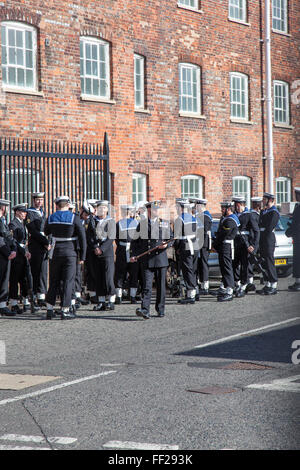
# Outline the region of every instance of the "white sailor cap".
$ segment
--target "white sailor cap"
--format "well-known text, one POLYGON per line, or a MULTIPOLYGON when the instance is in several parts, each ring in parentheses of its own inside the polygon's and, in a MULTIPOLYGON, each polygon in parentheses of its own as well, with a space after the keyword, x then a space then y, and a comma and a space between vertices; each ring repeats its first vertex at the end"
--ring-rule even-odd
POLYGON ((182 207, 192 207, 193 205, 189 199, 185 198, 176 198, 175 200, 176 204, 181 206, 182 207))
POLYGON ((136 210, 136 206, 132 204, 125 204, 121 205, 121 210, 126 211, 134 211, 136 210))
POLYGON ((0 199, 0 206, 9 206, 11 202, 11 201, 4 199, 0 199))
POLYGON ((146 206, 147 203, 148 205, 148 201, 146 200, 142 201, 139 201, 135 203, 135 206, 137 210, 143 208, 147 207, 146 206))
POLYGON ((246 199, 245 196, 239 195, 235 196, 232 197, 232 202, 242 203, 246 203, 246 199))
POLYGON ((45 196, 45 192, 36 192, 32 193, 32 198, 44 198, 45 196))
POLYGON ((232 201, 224 201, 220 203, 221 207, 223 207, 228 208, 233 206, 233 205, 232 201))
POLYGON ((86 200, 87 204, 91 205, 92 207, 96 207, 97 199, 88 199, 86 200))
POLYGON ((27 209, 28 203, 20 203, 22 204, 18 204, 12 207, 13 212, 18 210, 23 212, 27 212, 27 209))
POLYGON ((161 201, 155 200, 157 201, 148 201, 145 205, 146 208, 155 208, 157 209, 161 207, 161 201))
POLYGON ((275 195, 271 193, 267 192, 264 192, 263 197, 269 199, 275 199, 275 195))
POLYGON ((300 193, 300 187, 295 187, 294 190, 296 193, 300 193))
POLYGON ((262 202, 262 197, 251 197, 251 202, 262 202))
POLYGON ((196 204, 196 205, 203 204, 201 205, 206 205, 208 201, 206 200, 208 199, 198 198, 189 198, 189 200, 190 202, 196 204))
POLYGON ((95 204, 96 207, 103 206, 107 206, 108 208, 109 204, 109 201, 107 200, 97 200, 95 204))
POLYGON ((92 200, 85 200, 82 205, 81 208, 82 210, 88 214, 91 214, 93 212, 94 208, 90 201, 92 200))
POLYGON ((57 197, 54 201, 55 204, 58 204, 60 202, 66 202, 71 203, 70 198, 68 196, 64 195, 57 197))

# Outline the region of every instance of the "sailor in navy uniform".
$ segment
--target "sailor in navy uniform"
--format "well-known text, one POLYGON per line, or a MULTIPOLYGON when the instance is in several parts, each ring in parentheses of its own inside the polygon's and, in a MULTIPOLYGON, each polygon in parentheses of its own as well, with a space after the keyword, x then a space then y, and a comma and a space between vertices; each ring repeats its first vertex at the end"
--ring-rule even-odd
POLYGON ((265 285, 262 290, 257 291, 258 294, 263 295, 272 295, 277 294, 277 283, 278 279, 275 264, 274 254, 276 241, 274 231, 280 217, 280 215, 275 205, 275 195, 267 192, 263 196, 263 204, 264 208, 261 212, 259 221, 260 233, 260 242, 259 244, 260 254, 263 260, 263 265, 266 272, 264 276, 265 285))
MULTIPOLYGON (((83 305, 87 305, 90 303, 90 299, 96 297, 95 283, 94 279, 92 275, 92 270, 90 267, 90 259, 95 257, 93 252, 91 252, 87 245, 87 250, 82 279, 82 284, 81 289, 86 290, 84 299, 82 296, 78 297, 78 292, 77 295, 77 302, 83 305)), ((95 205, 97 201, 96 199, 89 199, 84 201, 80 209, 79 213, 81 222, 85 230, 85 233, 87 233, 88 226, 91 219, 95 213, 95 205)))
POLYGON ((158 210, 162 207, 160 200, 146 203, 148 217, 140 220, 137 230, 139 237, 131 243, 132 251, 131 263, 136 263, 136 256, 149 250, 156 247, 156 249, 140 258, 143 272, 143 286, 141 307, 136 309, 136 315, 145 319, 150 318, 150 309, 153 281, 155 278, 156 294, 155 309, 157 313, 158 317, 164 317, 165 313, 166 283, 166 275, 168 264, 167 248, 173 244, 168 242, 172 236, 172 231, 169 222, 160 218, 158 210))
POLYGON ((79 247, 79 263, 83 265, 86 254, 86 240, 83 226, 78 215, 69 211, 69 207, 70 199, 66 196, 61 196, 55 199, 56 211, 49 216, 45 224, 45 235, 52 235, 52 243, 50 255, 50 264, 49 287, 46 297, 47 307, 47 319, 53 319, 53 309, 55 305, 57 292, 60 292, 61 300, 61 320, 75 318, 75 314, 70 311, 72 296, 76 273, 76 265, 78 261, 78 245, 79 247))
POLYGON ((130 263, 131 241, 137 237, 137 227, 139 223, 135 217, 135 205, 121 205, 121 211, 122 219, 119 220, 116 226, 116 243, 117 247, 116 251, 115 274, 116 298, 116 304, 120 304, 122 301, 122 293, 127 274, 129 278, 129 290, 130 300, 132 304, 137 304, 136 297, 138 282, 138 270, 139 268, 138 263, 130 263))
POLYGON ((116 226, 115 221, 109 214, 109 201, 104 200, 96 201, 96 215, 93 220, 90 221, 87 233, 88 245, 94 251, 96 294, 98 299, 98 303, 93 310, 97 311, 114 310, 115 299, 114 270, 114 251, 113 244, 116 234, 116 226), (106 297, 108 297, 108 302, 106 302, 106 297))
POLYGON ((240 298, 245 296, 247 287, 249 283, 249 269, 250 255, 257 252, 259 245, 259 239, 260 233, 257 219, 252 215, 251 211, 246 208, 246 198, 243 196, 234 196, 232 199, 234 206, 235 213, 239 219, 240 224, 239 229, 234 241, 234 245, 235 257, 233 261, 233 267, 236 286, 236 297, 240 298))
POLYGON ((222 215, 213 245, 214 249, 218 252, 220 268, 222 277, 222 281, 224 288, 218 295, 217 300, 220 301, 233 301, 234 277, 232 260, 234 259, 234 240, 239 228, 240 224, 238 217, 233 212, 232 202, 223 202, 221 206, 222 215))
MULTIPOLYGON (((262 197, 251 197, 251 207, 250 211, 255 222, 255 226, 259 224, 260 210, 261 212, 262 197)), ((256 287, 254 283, 254 266, 251 260, 251 255, 250 257, 248 269, 249 273, 249 282, 246 288, 246 293, 255 291, 256 287)), ((256 254, 259 248, 260 233, 257 239, 254 232, 253 234, 250 229, 250 237, 249 241, 251 245, 255 247, 253 254, 254 255, 256 254), (257 242, 258 246, 254 243, 257 242)))
POLYGON ((197 265, 198 261, 199 245, 197 237, 198 223, 196 219, 191 212, 192 206, 188 199, 179 199, 176 200, 178 216, 174 223, 174 233, 175 241, 174 245, 176 253, 180 260, 180 264, 186 289, 186 298, 179 299, 177 303, 186 304, 194 304, 195 302, 197 283, 197 265))
POLYGON ((291 285, 287 288, 291 291, 300 291, 300 187, 295 187, 295 196, 297 203, 295 206, 291 221, 290 222, 288 228, 286 232, 286 236, 293 237, 293 276, 295 280, 294 284, 291 285))
POLYGON ((211 232, 211 228, 213 219, 210 213, 206 208, 207 203, 207 199, 198 199, 195 201, 198 217, 201 215, 203 219, 204 228, 203 237, 203 243, 199 253, 198 260, 198 275, 201 286, 198 292, 199 295, 209 295, 209 268, 208 261, 211 248, 212 239, 211 232))
POLYGON ((11 311, 7 306, 8 295, 9 291, 9 282, 11 262, 16 256, 17 247, 12 235, 8 227, 6 220, 7 210, 10 204, 10 201, 4 199, 0 199, 0 315, 7 316, 13 316, 17 314, 11 311))
POLYGON ((43 206, 45 193, 38 192, 32 194, 33 206, 28 209, 27 214, 26 225, 29 235, 29 239, 28 248, 31 255, 30 263, 33 282, 33 294, 35 301, 35 306, 45 306, 45 295, 47 291, 48 259, 48 250, 50 249, 50 245, 44 231, 44 226, 47 218, 42 207, 43 206))
POLYGON ((14 260, 11 261, 11 266, 9 286, 9 296, 11 308, 12 311, 19 314, 28 310, 30 306, 28 298, 29 289, 31 286, 32 279, 28 278, 31 276, 29 265, 29 262, 31 255, 28 250, 26 245, 27 241, 27 233, 24 222, 27 215, 27 203, 15 205, 13 209, 15 216, 9 224, 9 229, 11 232, 16 243, 17 249, 17 254, 14 260), (23 300, 23 311, 18 304, 18 288, 20 285, 20 290, 23 300))

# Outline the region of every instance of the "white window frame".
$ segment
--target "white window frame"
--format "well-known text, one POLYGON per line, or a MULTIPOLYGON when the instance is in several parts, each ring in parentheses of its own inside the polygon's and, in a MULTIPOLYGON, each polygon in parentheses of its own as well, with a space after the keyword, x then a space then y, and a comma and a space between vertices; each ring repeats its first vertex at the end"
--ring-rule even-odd
POLYGON ((279 207, 283 202, 291 202, 291 179, 288 177, 279 177, 275 179, 276 183, 276 203, 279 207), (280 186, 283 186, 283 190, 281 190, 280 186))
POLYGON ((288 32, 288 0, 272 0, 272 29, 273 31, 287 34, 288 32), (284 26, 277 28, 279 22, 284 26), (278 15, 279 12, 279 17, 278 15))
POLYGON ((142 173, 133 173, 132 176, 132 201, 133 205, 134 203, 147 200, 147 175, 142 173), (139 184, 139 180, 142 184, 142 189, 140 192, 138 188, 139 184), (134 186, 135 184, 135 188, 134 190, 134 186))
POLYGON ((242 73, 235 72, 231 72, 230 75, 230 117, 234 120, 249 121, 249 77, 242 73), (233 80, 237 81, 238 80, 240 84, 240 88, 233 88, 233 80), (238 116, 238 108, 240 106, 241 112, 244 107, 244 116, 238 116), (245 96, 243 104, 242 97, 243 92, 245 96), (236 112, 233 112, 235 106, 236 112), (235 92, 236 96, 233 96, 235 92), (239 95, 240 99, 237 99, 239 95))
POLYGON ((92 98, 107 101, 109 101, 111 97, 110 76, 110 45, 108 41, 88 36, 80 36, 80 68, 81 90, 81 97, 84 99, 92 98), (91 54, 95 51, 97 56, 96 59, 87 57, 87 46, 90 46, 91 54), (91 93, 86 92, 87 79, 91 81, 91 93), (104 47, 104 60, 100 60, 100 48, 104 47), (101 93, 101 81, 104 81, 105 93, 101 93), (98 93, 92 91, 95 89, 93 88, 98 82, 98 93), (90 65, 91 69, 87 71, 88 62, 92 62, 90 65), (103 66, 100 65, 104 63, 104 73, 103 70, 103 66), (95 68, 94 73, 92 70, 93 66, 95 68))
POLYGON ((179 107, 180 115, 195 116, 201 116, 202 109, 201 108, 201 69, 199 66, 189 63, 179 63, 179 107), (188 109, 188 103, 191 103, 192 110, 188 109), (196 105, 196 111, 195 108, 195 103, 196 105))
POLYGON ((184 8, 194 10, 199 10, 199 0, 178 0, 177 4, 179 5, 177 6, 184 8))
POLYGON ((245 196, 246 198, 246 204, 249 208, 250 207, 251 197, 251 178, 246 176, 234 176, 232 179, 232 192, 233 196, 245 196), (246 190, 241 190, 240 185, 240 184, 245 185, 246 185, 246 190), (236 191, 235 188, 235 183, 238 183, 238 188, 236 191))
POLYGON ((38 81, 37 78, 37 31, 35 27, 21 22, 3 21, 1 24, 1 34, 2 56, 1 64, 2 68, 2 88, 11 90, 28 91, 37 92, 38 81), (9 47, 9 31, 15 30, 14 36, 17 42, 17 34, 22 35, 22 46, 18 47, 15 42, 14 52, 12 51, 13 46, 9 47), (8 83, 9 68, 15 69, 16 84, 8 83), (26 86, 26 71, 32 71, 32 86, 26 86), (24 76, 24 85, 17 84, 17 75, 22 69, 24 76), (26 33, 31 32, 32 49, 26 46, 26 33), (22 58, 23 64, 10 63, 10 59, 13 55, 16 63, 18 59, 22 58), (26 65, 27 56, 30 56, 31 52, 31 57, 32 67, 26 65), (5 38, 5 46, 3 40, 3 34, 5 38), (4 82, 4 74, 5 74, 7 78, 4 82), (4 57, 6 57, 6 63, 4 63, 4 57), (4 70, 6 70, 6 75, 4 71, 4 70))
POLYGON ((274 104, 273 107, 274 119, 274 123, 278 125, 290 125, 290 114, 289 105, 290 107, 289 98, 289 83, 282 81, 274 80, 273 85, 274 104), (284 121, 284 119, 278 119, 278 113, 286 113, 286 117, 284 121), (278 95, 278 89, 284 90, 284 93, 281 93, 281 96, 278 95), (277 105, 278 100, 282 100, 282 106, 277 105))
POLYGON ((144 110, 145 108, 145 57, 141 55, 137 54, 134 54, 134 95, 135 109, 138 110, 144 110), (137 64, 139 61, 140 73, 137 72, 137 64), (139 93, 140 95, 140 102, 138 105, 138 101, 137 97, 139 93))
POLYGON ((228 3, 228 17, 230 20, 245 23, 247 22, 247 0, 229 0, 228 3), (238 14, 236 17, 236 12, 238 12, 238 14))
POLYGON ((181 197, 184 198, 191 198, 193 197, 198 198, 202 198, 203 196, 203 177, 198 175, 192 174, 188 174, 190 175, 185 175, 181 177, 181 197), (197 182, 198 184, 198 190, 196 193, 195 187, 195 183, 197 182), (188 186, 188 190, 186 191, 184 186, 185 186, 186 181, 188 186))

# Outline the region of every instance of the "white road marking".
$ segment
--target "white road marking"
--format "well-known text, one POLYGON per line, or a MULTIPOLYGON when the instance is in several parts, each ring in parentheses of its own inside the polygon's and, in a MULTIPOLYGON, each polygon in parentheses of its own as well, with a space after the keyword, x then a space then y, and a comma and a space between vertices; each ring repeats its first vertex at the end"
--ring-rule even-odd
MULTIPOLYGON (((45 443, 46 441, 45 437, 39 436, 30 436, 15 434, 7 434, 0 436, 0 440, 13 441, 26 442, 41 443, 45 443)), ((77 439, 75 438, 63 437, 50 437, 46 439, 48 442, 62 445, 66 445, 71 444, 77 441, 77 439)))
POLYGON ((272 324, 266 325, 266 326, 243 332, 216 340, 196 346, 195 345, 194 349, 206 348, 205 347, 218 344, 221 343, 243 336, 249 335, 250 334, 255 333, 268 329, 283 325, 287 323, 298 321, 300 320, 300 317, 296 317, 284 321, 272 324))
POLYGON ((7 399, 0 401, 0 405, 5 405, 9 403, 15 402, 28 398, 34 397, 60 389, 87 381, 91 380, 114 373, 116 373, 116 371, 107 371, 105 372, 101 372, 101 373, 90 376, 85 377, 68 382, 67 382, 43 389, 30 393, 7 399))
POLYGON ((300 393, 300 383, 296 383, 297 380, 300 380, 300 375, 296 375, 298 376, 293 376, 288 378, 282 379, 273 380, 273 381, 269 383, 259 384, 252 384, 247 386, 246 388, 255 389, 267 390, 272 391, 296 392, 300 393))
POLYGON ((4 445, 0 445, 0 450, 45 450, 49 451, 49 448, 37 447, 22 446, 4 445))
POLYGON ((178 450, 179 448, 180 447, 176 445, 162 444, 145 443, 126 441, 110 441, 101 446, 104 448, 115 449, 138 450, 178 450))

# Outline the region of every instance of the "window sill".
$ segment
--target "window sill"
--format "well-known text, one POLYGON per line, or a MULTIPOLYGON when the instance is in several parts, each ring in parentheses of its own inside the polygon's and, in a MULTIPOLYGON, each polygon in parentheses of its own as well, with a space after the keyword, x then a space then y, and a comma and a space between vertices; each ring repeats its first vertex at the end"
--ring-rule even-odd
POLYGON ((3 92, 8 93, 15 93, 20 94, 37 96, 44 97, 44 96, 43 92, 38 91, 34 90, 29 90, 20 88, 16 88, 3 86, 2 89, 3 92))
POLYGON ((180 118, 181 117, 185 117, 199 119, 206 120, 206 116, 194 113, 187 112, 181 111, 179 113, 180 118))
POLYGON ((241 119, 235 118, 230 118, 230 122, 240 124, 253 125, 253 122, 248 120, 241 119))
POLYGON ((188 7, 190 6, 178 5, 177 3, 177 8, 190 11, 197 13, 203 14, 203 10, 200 10, 196 8, 188 7))
POLYGON ((292 37, 291 34, 288 33, 283 31, 277 30, 272 28, 272 32, 276 34, 277 34, 288 37, 292 37))
POLYGON ((150 114, 148 115, 152 114, 150 112, 150 110, 141 108, 142 109, 136 108, 134 109, 135 113, 150 114))
POLYGON ((275 128, 279 128, 293 130, 294 128, 294 126, 286 124, 275 123, 273 125, 275 128))
POLYGON ((87 101, 103 103, 110 104, 116 104, 116 102, 115 100, 107 99, 90 95, 81 95, 80 98, 83 101, 87 101))
POLYGON ((228 21, 233 22, 238 24, 247 26, 251 26, 251 24, 247 22, 241 20, 235 19, 228 17, 228 21))

